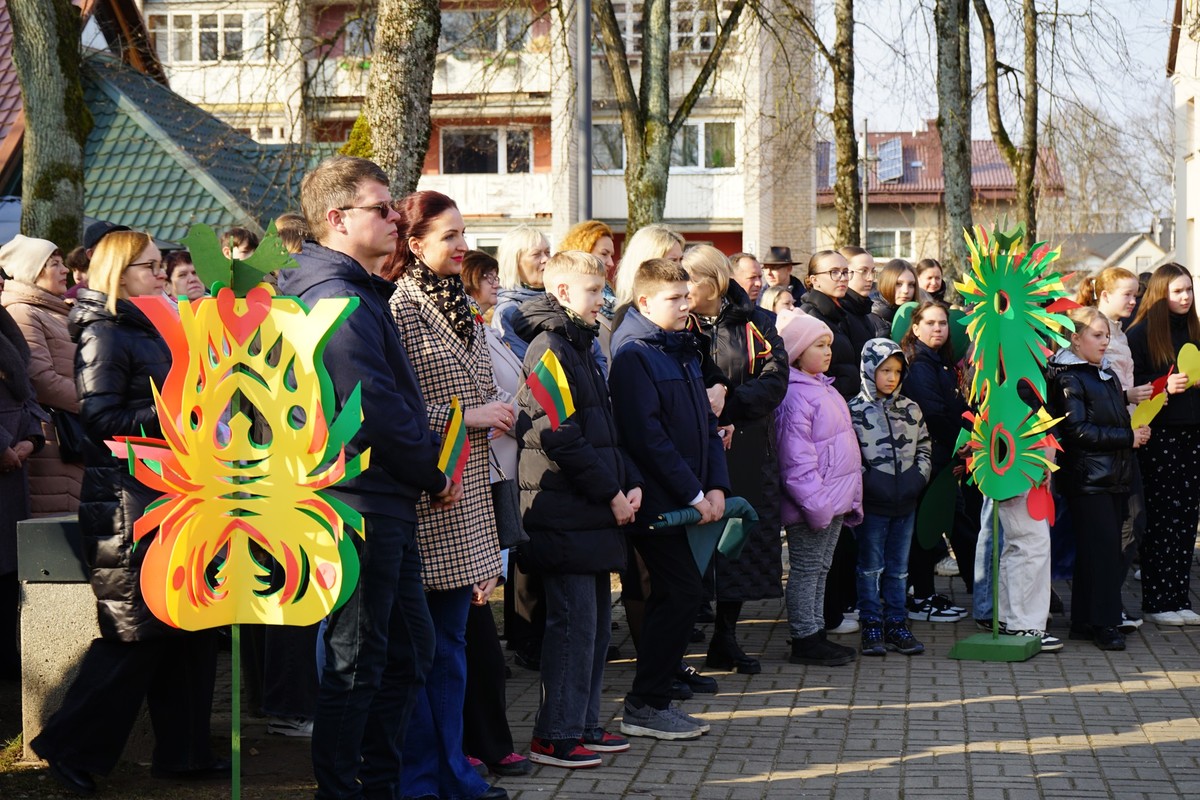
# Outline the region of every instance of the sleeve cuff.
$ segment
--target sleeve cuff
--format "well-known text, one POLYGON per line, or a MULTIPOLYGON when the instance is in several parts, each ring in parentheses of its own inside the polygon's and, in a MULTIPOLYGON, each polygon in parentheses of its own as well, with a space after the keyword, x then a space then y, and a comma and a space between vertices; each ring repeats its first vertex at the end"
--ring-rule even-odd
POLYGON ((689 505, 694 507, 704 500, 705 496, 702 490, 689 502, 689 505))

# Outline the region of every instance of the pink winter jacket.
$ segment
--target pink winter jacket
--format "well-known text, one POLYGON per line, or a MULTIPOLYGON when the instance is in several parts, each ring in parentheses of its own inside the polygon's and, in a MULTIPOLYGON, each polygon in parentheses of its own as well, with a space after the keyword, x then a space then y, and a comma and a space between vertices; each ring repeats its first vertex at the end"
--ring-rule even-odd
POLYGON ((858 444, 846 402, 832 386, 834 380, 824 375, 814 376, 792 367, 789 372, 789 386, 785 399, 776 412, 776 428, 782 489, 782 522, 786 526, 802 522, 814 530, 825 529, 836 515, 845 515, 844 524, 852 526, 862 522, 862 470, 858 444))

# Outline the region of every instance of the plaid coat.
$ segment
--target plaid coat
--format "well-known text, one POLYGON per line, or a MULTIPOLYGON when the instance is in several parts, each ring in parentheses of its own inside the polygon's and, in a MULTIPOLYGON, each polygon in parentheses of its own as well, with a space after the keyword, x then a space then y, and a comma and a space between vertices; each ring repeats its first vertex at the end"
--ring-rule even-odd
MULTIPOLYGON (((465 343, 453 330, 446 318, 412 278, 402 275, 389 304, 424 395, 431 429, 441 437, 449 421, 451 397, 457 396, 464 411, 498 400, 483 322, 477 322, 473 342, 465 343)), ((430 590, 447 590, 467 586, 501 574, 501 562, 490 489, 487 429, 468 429, 471 450, 463 475, 464 498, 449 511, 435 511, 427 504, 419 504, 417 533, 425 587, 430 590)))

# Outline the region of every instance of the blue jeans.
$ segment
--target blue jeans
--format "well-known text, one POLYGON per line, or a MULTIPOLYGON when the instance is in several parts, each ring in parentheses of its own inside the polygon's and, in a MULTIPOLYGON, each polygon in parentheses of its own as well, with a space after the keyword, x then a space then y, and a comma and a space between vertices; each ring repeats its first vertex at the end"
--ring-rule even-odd
POLYGON ((449 590, 426 592, 426 598, 435 633, 436 646, 433 667, 427 679, 424 691, 419 693, 405 738, 403 770, 400 775, 400 795, 407 797, 437 796, 441 800, 472 800, 488 790, 489 786, 471 767, 463 751, 463 714, 466 680, 465 633, 472 586, 449 590))
POLYGON ((608 645, 611 637, 611 596, 609 575, 605 574, 547 574, 543 576, 547 608, 546 633, 543 642, 541 664, 542 701, 533 730, 534 737, 548 739, 580 739, 584 732, 598 730, 603 677, 608 645))
MULTIPOLYGON (((985 495, 981 511, 980 529, 977 545, 975 561, 975 579, 972 597, 972 610, 974 619, 989 619, 993 617, 992 564, 993 500, 985 495)), ((1000 525, 998 547, 1003 550, 1003 529, 1000 525)))
POLYGON ((360 579, 346 603, 329 616, 324 634, 324 659, 312 740, 312 756, 318 800, 397 797, 404 734, 412 707, 433 661, 433 628, 425 602, 414 523, 378 515, 364 514, 365 537, 357 543, 360 561, 360 579))
POLYGON ((907 577, 909 549, 914 527, 915 511, 906 515, 893 517, 868 513, 861 524, 855 529, 858 547, 857 580, 858 605, 861 621, 873 621, 907 619, 907 577))

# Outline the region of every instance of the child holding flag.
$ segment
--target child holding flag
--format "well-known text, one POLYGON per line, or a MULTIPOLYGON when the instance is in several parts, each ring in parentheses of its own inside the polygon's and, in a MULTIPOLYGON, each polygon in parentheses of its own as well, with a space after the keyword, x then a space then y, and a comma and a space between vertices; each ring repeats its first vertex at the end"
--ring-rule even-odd
POLYGON ((605 272, 602 262, 590 254, 570 250, 553 256, 543 272, 546 293, 524 302, 512 319, 515 333, 529 343, 524 363, 529 378, 517 396, 520 412, 516 429, 522 452, 519 465, 524 524, 531 541, 522 547, 523 565, 543 575, 548 613, 541 662, 542 699, 533 732, 530 759, 537 763, 569 768, 595 767, 601 763, 597 752, 618 752, 630 748, 627 739, 604 732, 599 719, 604 663, 611 633, 609 574, 625 564, 625 545, 619 527, 632 522, 642 500, 639 475, 619 447, 606 382, 592 348, 599 329, 597 316, 602 306, 605 272))

